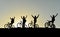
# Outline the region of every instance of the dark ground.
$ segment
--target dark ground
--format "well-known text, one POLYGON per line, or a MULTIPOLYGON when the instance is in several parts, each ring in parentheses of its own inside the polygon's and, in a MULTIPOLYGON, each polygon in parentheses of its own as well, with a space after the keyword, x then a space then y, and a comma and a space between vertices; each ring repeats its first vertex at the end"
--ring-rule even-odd
POLYGON ((17 33, 15 32, 20 33, 46 33, 46 32, 50 33, 51 31, 51 33, 60 32, 60 28, 13 28, 9 29, 5 28, 0 28, 0 32, 7 33, 5 32, 11 33, 9 32, 17 33))

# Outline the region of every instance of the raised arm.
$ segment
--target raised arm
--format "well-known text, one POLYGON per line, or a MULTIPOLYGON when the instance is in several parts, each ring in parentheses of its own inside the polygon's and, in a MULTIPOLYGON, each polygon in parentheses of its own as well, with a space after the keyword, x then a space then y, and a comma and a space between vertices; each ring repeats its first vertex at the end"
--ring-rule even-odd
POLYGON ((22 16, 21 17, 22 19, 22 16))
POLYGON ((58 13, 55 15, 55 18, 58 14, 58 13))
POLYGON ((50 17, 52 18, 51 14, 50 17))
POLYGON ((39 16, 38 14, 37 19, 39 16))
POLYGON ((14 18, 15 20, 15 17, 14 18))
POLYGON ((11 20, 11 17, 10 18, 11 20))
POLYGON ((34 18, 34 16, 32 14, 31 16, 34 18))

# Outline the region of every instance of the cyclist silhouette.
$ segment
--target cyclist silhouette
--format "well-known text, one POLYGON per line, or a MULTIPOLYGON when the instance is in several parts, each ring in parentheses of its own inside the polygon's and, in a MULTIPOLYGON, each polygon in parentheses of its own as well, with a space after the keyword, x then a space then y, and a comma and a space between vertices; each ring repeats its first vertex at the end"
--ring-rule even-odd
POLYGON ((13 22, 14 24, 15 17, 13 18, 10 17, 11 21, 10 25, 12 26, 13 22))
POLYGON ((37 21, 37 17, 38 19, 39 15, 37 16, 30 15, 34 18, 34 28, 37 21))
POLYGON ((13 18, 10 17, 11 21, 12 22, 8 22, 8 23, 4 25, 4 28, 14 28, 14 25, 12 25, 14 22, 15 17, 13 18))
POLYGON ((55 17, 59 14, 57 13, 58 14, 51 16, 50 14, 51 19, 52 17, 51 21, 47 20, 49 21, 45 23, 45 27, 49 28, 47 27, 53 28, 57 27, 54 25, 55 17))
POLYGON ((22 20, 23 18, 23 23, 22 28, 25 28, 25 26, 27 15, 26 17, 24 16, 22 17, 21 15, 22 20))
POLYGON ((49 16, 53 19, 51 20, 52 24, 53 24, 55 20, 55 17, 59 14, 57 13, 58 14, 51 16, 51 15, 49 16))

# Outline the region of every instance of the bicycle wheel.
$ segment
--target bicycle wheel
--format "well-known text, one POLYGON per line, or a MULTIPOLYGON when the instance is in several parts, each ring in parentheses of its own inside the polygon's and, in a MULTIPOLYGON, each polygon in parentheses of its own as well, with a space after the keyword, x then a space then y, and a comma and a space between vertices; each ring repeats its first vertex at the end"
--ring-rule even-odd
POLYGON ((47 21, 45 24, 45 28, 48 28, 48 25, 47 27, 48 23, 47 21))
POLYGON ((8 28, 8 24, 6 24, 5 23, 4 28, 8 28))
POLYGON ((54 28, 55 28, 57 27, 53 24, 49 27, 54 28))
POLYGON ((37 24, 36 23, 35 28, 39 28, 39 25, 37 24))
POLYGON ((33 28, 34 26, 34 25, 30 23, 28 24, 29 28, 33 28))
POLYGON ((29 23, 28 26, 31 27, 31 23, 29 23))
POLYGON ((21 23, 17 23, 17 27, 20 28, 22 27, 22 24, 21 23))

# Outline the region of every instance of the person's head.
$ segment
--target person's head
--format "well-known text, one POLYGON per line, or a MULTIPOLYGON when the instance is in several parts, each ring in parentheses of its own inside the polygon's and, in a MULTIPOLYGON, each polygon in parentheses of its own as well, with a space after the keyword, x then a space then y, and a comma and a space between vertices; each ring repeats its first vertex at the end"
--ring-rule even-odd
POLYGON ((36 16, 35 15, 35 17, 36 17, 36 16))
POLYGON ((53 17, 55 17, 54 14, 53 17))

